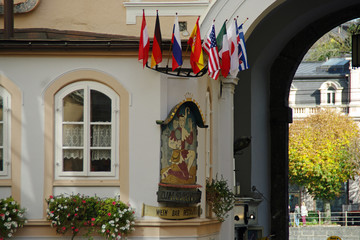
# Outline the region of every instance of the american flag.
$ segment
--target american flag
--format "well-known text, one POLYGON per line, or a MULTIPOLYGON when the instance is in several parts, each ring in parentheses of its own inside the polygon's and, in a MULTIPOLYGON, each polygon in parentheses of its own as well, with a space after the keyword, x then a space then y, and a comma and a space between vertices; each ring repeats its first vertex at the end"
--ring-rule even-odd
POLYGON ((208 57, 208 73, 210 77, 216 80, 217 80, 220 72, 220 63, 219 56, 216 39, 215 28, 214 24, 213 23, 211 30, 209 31, 208 36, 204 44, 203 48, 206 53, 207 53, 208 57))

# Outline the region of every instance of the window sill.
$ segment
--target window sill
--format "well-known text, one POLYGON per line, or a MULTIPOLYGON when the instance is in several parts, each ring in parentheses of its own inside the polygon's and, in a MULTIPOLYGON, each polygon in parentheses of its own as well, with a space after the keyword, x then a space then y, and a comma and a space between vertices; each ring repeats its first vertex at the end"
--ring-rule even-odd
POLYGON ((0 186, 3 187, 11 187, 12 185, 12 180, 10 179, 0 179, 0 186))
POLYGON ((87 186, 85 187, 92 186, 100 186, 104 187, 107 186, 111 187, 112 186, 116 186, 116 187, 120 186, 120 181, 118 180, 76 180, 72 179, 74 180, 55 180, 53 184, 54 187, 65 186, 87 186))

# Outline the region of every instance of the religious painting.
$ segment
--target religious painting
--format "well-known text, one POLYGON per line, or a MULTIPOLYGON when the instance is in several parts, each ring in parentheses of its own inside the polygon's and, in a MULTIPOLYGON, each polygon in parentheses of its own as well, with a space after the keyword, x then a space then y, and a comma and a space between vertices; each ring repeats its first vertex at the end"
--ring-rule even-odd
POLYGON ((197 136, 197 127, 205 127, 202 115, 199 109, 198 104, 191 99, 187 99, 174 107, 166 120, 160 122, 162 127, 161 131, 161 160, 160 183, 165 184, 190 185, 196 185, 197 158, 197 147, 198 143, 197 136))
POLYGON ((168 183, 195 184, 196 180, 196 163, 197 131, 193 115, 189 107, 181 107, 165 130, 161 140, 166 141, 166 145, 162 147, 161 172, 161 182, 168 183))

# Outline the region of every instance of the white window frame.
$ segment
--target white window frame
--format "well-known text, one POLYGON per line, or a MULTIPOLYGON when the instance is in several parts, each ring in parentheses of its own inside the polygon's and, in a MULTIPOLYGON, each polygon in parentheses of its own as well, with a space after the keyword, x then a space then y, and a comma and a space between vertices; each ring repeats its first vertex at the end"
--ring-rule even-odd
POLYGON ((7 179, 11 178, 11 139, 10 135, 11 123, 11 97, 7 90, 4 88, 0 86, 0 95, 3 99, 3 122, 2 120, 3 126, 3 147, 2 145, 3 153, 3 169, 0 173, 0 179, 7 179))
POLYGON ((80 81, 68 85, 61 89, 55 96, 55 179, 66 179, 74 177, 79 178, 84 178, 86 179, 90 177, 91 179, 98 178, 114 179, 118 178, 119 156, 118 148, 117 148, 119 140, 119 114, 120 98, 112 89, 100 83, 91 81, 80 81), (111 100, 112 107, 111 122, 111 171, 107 172, 90 172, 90 162, 89 158, 90 152, 90 130, 91 122, 89 121, 90 117, 90 108, 89 104, 90 100, 90 90, 96 90, 108 96, 111 100), (63 171, 63 153, 62 138, 63 130, 62 132, 63 120, 63 98, 72 92, 80 89, 84 89, 84 142, 83 171, 63 171))
POLYGON ((334 87, 330 86, 327 90, 327 104, 330 105, 335 105, 336 97, 336 91, 334 87))
POLYGON ((343 88, 338 82, 332 81, 327 81, 323 83, 319 89, 320 91, 320 105, 329 105, 327 106, 336 105, 341 105, 342 103, 342 94, 343 88), (329 90, 329 89, 331 87, 335 90, 329 90), (329 98, 328 94, 330 93, 330 98, 329 98), (328 101, 330 100, 330 104, 328 101))
POLYGON ((206 169, 205 173, 205 177, 209 179, 211 179, 213 178, 212 174, 213 170, 211 151, 211 106, 210 93, 208 90, 206 93, 206 97, 205 101, 206 105, 205 111, 205 119, 206 123, 208 126, 206 129, 205 137, 206 141, 205 150, 205 169, 206 169))

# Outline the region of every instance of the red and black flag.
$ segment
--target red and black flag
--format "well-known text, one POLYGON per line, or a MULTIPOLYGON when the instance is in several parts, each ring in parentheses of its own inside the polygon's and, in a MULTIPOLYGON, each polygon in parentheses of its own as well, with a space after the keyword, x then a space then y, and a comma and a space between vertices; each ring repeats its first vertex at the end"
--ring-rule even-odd
POLYGON ((157 10, 157 14, 155 27, 153 43, 152 49, 151 64, 151 68, 152 68, 161 62, 162 62, 162 39, 161 35, 160 24, 159 19, 158 12, 157 10))

